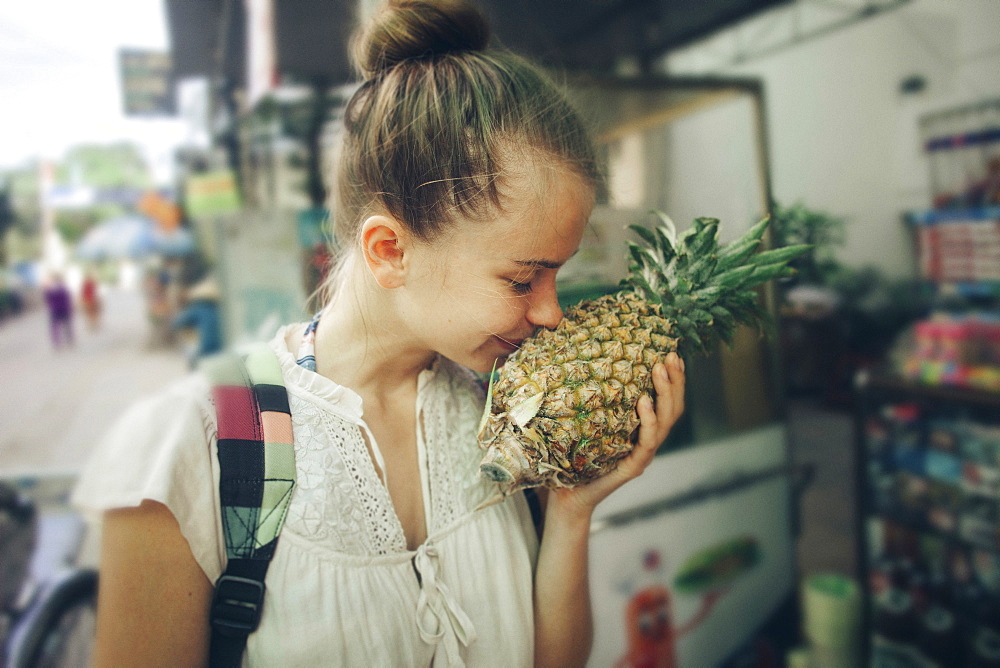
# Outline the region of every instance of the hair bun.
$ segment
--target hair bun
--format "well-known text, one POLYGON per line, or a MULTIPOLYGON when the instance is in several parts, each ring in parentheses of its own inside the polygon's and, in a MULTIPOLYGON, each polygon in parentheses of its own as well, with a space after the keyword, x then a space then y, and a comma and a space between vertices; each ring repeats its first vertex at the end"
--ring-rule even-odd
POLYGON ((490 26, 481 12, 466 0, 389 0, 355 36, 351 49, 355 64, 365 78, 369 79, 405 60, 455 52, 480 50, 485 48, 490 38, 490 26))

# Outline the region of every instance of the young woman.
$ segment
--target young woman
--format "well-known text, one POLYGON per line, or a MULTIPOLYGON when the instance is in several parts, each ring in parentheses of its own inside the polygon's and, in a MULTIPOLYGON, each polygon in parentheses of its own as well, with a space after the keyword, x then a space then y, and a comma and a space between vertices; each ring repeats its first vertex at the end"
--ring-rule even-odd
MULTIPOLYGON (((655 399, 640 401, 638 446, 616 471, 586 486, 545 494, 544 528, 540 542, 522 493, 479 509, 496 491, 479 476, 475 434, 485 396, 471 370, 486 373, 540 327, 555 327, 561 317, 555 286, 556 272, 578 249, 600 179, 586 131, 561 95, 535 68, 510 53, 487 50, 488 28, 480 14, 464 1, 399 0, 384 7, 357 37, 354 56, 366 80, 347 107, 334 199, 337 237, 343 250, 318 322, 284 327, 270 344, 280 361, 292 411, 297 483, 268 576, 261 626, 248 639, 245 659, 250 665, 471 666, 581 665, 588 655, 592 635, 587 574, 589 525, 594 507, 616 488, 643 471, 683 409, 684 366, 674 354, 654 369, 655 399)), ((163 395, 139 404, 115 426, 91 463, 76 494, 80 505, 104 512, 96 665, 198 665, 206 662, 212 585, 226 567, 218 506, 215 420, 206 379, 196 374, 163 395)))

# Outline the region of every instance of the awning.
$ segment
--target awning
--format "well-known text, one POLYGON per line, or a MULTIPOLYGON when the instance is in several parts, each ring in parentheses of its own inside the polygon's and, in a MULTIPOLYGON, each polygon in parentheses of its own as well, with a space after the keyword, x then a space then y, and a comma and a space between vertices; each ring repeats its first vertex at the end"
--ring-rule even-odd
MULTIPOLYGON (((786 0, 481 0, 477 3, 491 19, 497 42, 546 64, 568 70, 611 73, 622 58, 647 61, 765 9, 792 1, 786 0)), ((351 81, 346 45, 354 23, 355 0, 273 0, 278 74, 308 81, 320 77, 334 86, 351 81)), ((243 0, 165 0, 174 65, 178 76, 224 74, 242 82, 245 68, 245 9, 243 0)))

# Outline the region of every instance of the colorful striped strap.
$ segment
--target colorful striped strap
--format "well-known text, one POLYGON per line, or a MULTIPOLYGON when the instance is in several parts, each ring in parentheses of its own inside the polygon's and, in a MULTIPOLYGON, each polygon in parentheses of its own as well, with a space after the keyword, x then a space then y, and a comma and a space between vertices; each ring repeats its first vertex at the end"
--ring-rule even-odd
POLYGON ((218 457, 220 468, 220 502, 228 563, 226 570, 216 583, 211 612, 212 636, 209 662, 213 666, 240 666, 247 637, 258 626, 264 597, 264 581, 287 511, 295 481, 295 467, 290 410, 277 357, 265 344, 255 345, 245 356, 225 354, 208 359, 203 367, 211 382, 218 423, 218 457))
POLYGON ((218 421, 218 455, 220 467, 220 498, 223 510, 223 523, 228 558, 270 559, 287 510, 295 480, 295 468, 290 410, 277 357, 264 343, 251 349, 244 360, 234 354, 215 358, 207 371, 211 379, 218 421))

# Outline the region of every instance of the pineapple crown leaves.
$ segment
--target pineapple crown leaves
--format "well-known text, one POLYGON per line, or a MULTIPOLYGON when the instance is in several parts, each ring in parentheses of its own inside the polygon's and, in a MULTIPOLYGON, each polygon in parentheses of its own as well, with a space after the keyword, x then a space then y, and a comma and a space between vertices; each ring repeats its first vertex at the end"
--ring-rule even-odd
POLYGON ((714 337, 729 343, 739 323, 757 326, 767 324, 767 313, 760 305, 755 287, 773 279, 790 276, 795 272, 787 263, 808 250, 809 245, 798 245, 757 252, 770 219, 764 218, 736 240, 720 248, 718 240, 719 219, 705 217, 697 218, 680 237, 673 222, 663 212, 653 211, 661 223, 653 229, 639 224, 628 226, 644 243, 629 242, 630 274, 621 284, 621 288, 633 290, 652 303, 659 305, 663 316, 672 321, 679 340, 679 353, 683 356, 691 352, 707 353, 714 337))

